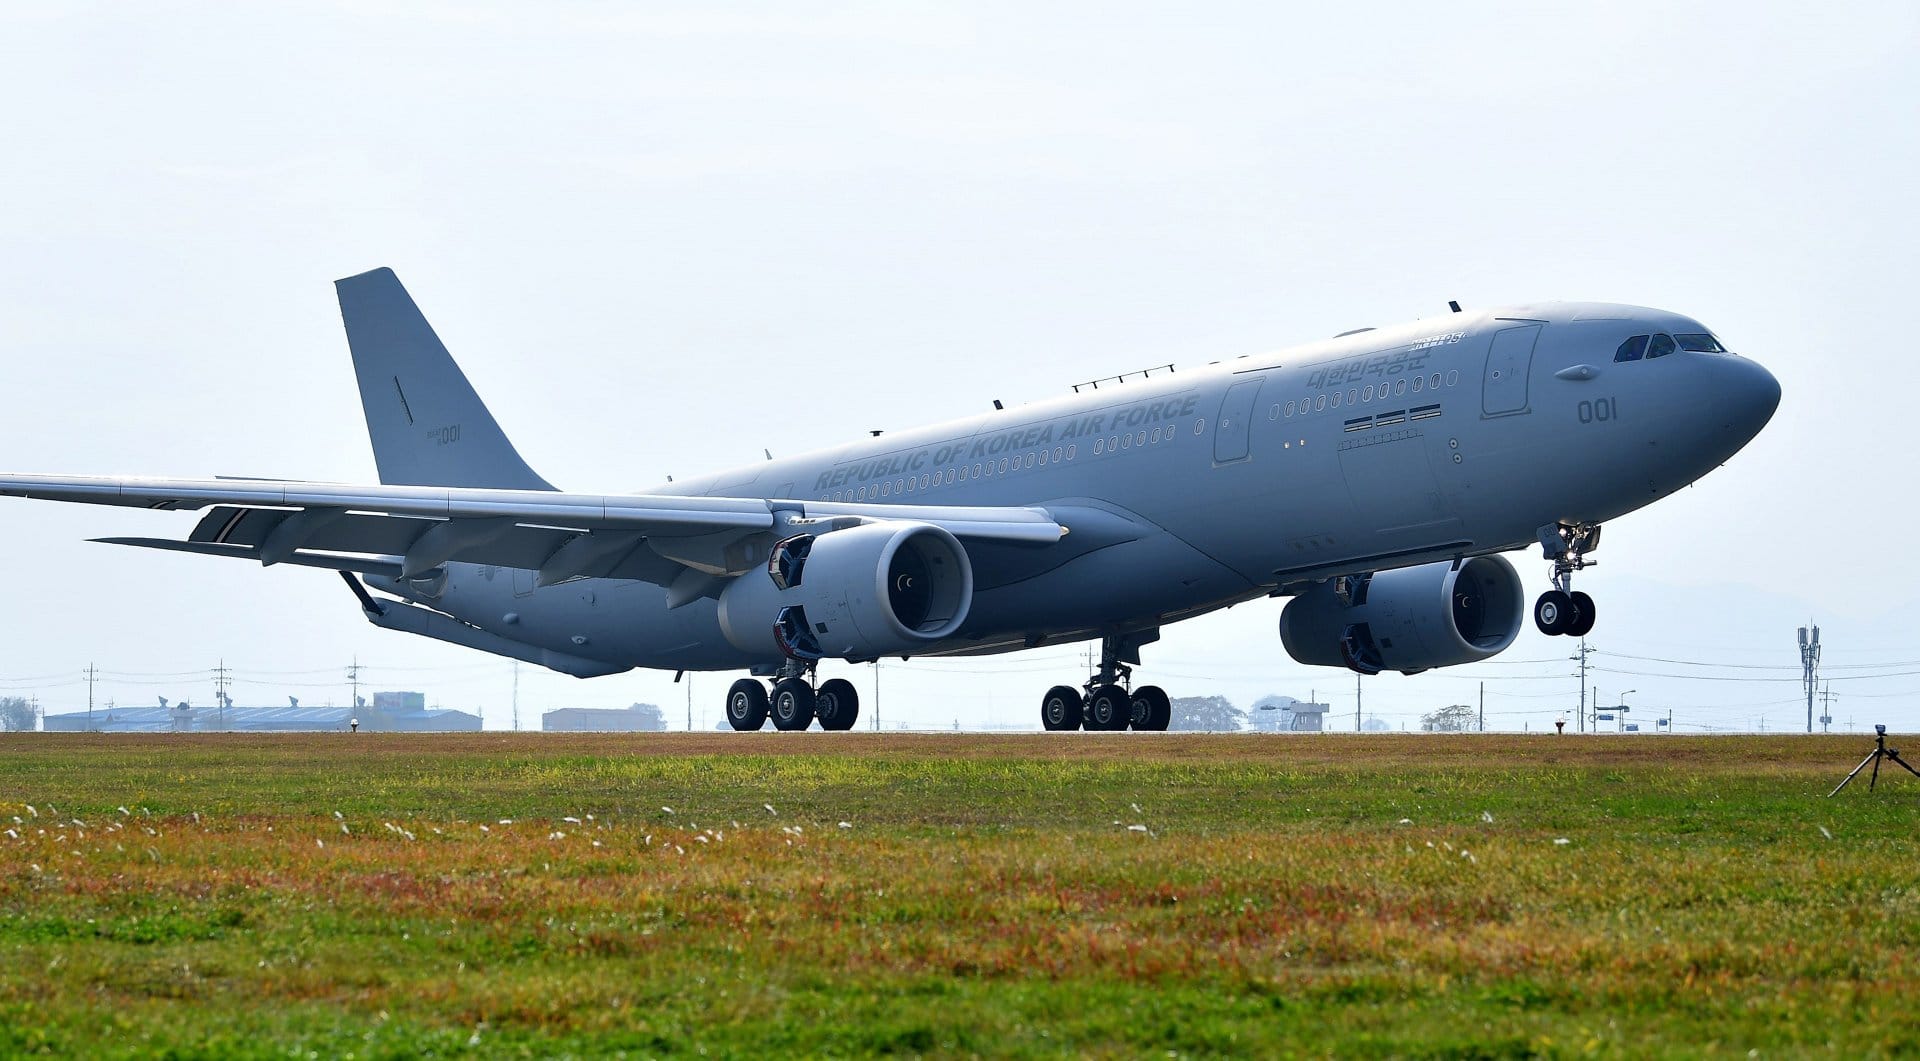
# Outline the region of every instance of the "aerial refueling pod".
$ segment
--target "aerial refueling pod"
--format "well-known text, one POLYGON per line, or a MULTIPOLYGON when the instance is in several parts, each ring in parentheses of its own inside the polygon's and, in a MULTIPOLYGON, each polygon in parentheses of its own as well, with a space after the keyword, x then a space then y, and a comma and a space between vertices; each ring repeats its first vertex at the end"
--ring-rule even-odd
POLYGON ((970 561, 957 537, 936 525, 903 521, 882 521, 816 535, 802 534, 780 541, 771 549, 766 571, 750 571, 733 579, 719 597, 719 622, 728 641, 742 651, 776 653, 804 661, 828 657, 864 660, 912 652, 955 633, 968 615, 974 586, 970 561))
POLYGON ((1520 579, 1510 563, 1495 555, 1341 578, 1318 585, 1291 600, 1280 617, 1279 630, 1285 648, 1295 661, 1314 666, 1345 666, 1365 675, 1391 669, 1411 675, 1430 668, 1477 662, 1507 649, 1519 634, 1526 612, 1520 579))

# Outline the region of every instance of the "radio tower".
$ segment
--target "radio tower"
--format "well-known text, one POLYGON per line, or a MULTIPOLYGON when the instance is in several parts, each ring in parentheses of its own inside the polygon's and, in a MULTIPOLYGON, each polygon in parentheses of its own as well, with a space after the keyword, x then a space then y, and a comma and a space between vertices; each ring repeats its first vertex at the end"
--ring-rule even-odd
POLYGON ((1798 639, 1803 669, 1807 712, 1807 733, 1813 733, 1814 704, 1821 651, 1819 626, 1812 625, 1798 629, 1798 639))

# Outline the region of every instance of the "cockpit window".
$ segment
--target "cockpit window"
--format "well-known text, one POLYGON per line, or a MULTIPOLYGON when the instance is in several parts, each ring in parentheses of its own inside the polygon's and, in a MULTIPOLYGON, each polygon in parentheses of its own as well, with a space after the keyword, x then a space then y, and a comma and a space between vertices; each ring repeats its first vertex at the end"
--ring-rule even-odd
POLYGON ((1649 339, 1648 335, 1638 335, 1625 340, 1617 349, 1614 358, 1614 362, 1626 362, 1640 360, 1645 354, 1649 339))
POLYGON ((1673 336, 1681 350, 1692 352, 1726 352, 1724 346, 1710 333, 1684 333, 1673 336))
POLYGON ((1652 337, 1646 357, 1650 359, 1662 357, 1675 352, 1676 346, 1675 341, 1671 335, 1660 333, 1652 337))

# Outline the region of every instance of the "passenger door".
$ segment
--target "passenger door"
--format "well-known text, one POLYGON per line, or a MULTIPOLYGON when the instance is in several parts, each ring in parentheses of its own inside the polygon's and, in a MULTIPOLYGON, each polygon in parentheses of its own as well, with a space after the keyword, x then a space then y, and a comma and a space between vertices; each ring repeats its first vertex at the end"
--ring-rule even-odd
POLYGON ((1255 378, 1232 384, 1224 397, 1216 423, 1214 460, 1217 465, 1247 460, 1250 456, 1250 429, 1253 411, 1263 379, 1255 378))
POLYGON ((1487 353, 1483 383, 1483 412, 1487 417, 1525 413, 1528 408, 1528 384, 1531 360, 1543 324, 1529 321, 1501 321, 1509 326, 1494 334, 1487 353))

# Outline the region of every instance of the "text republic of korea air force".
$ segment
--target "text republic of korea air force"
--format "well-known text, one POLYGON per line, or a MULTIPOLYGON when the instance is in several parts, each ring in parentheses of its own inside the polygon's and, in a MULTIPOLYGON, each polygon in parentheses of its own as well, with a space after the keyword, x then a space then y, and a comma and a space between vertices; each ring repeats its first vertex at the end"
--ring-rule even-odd
POLYGON ((1559 302, 1455 313, 1181 372, 1160 371, 1038 402, 616 496, 560 492, 527 466, 392 272, 383 268, 336 283, 381 484, 0 476, 0 494, 206 513, 187 537, 102 539, 121 544, 336 570, 372 623, 588 677, 639 668, 749 671, 727 691, 726 716, 736 729, 850 729, 858 713, 858 694, 845 678, 815 682, 820 661, 996 653, 1097 638, 1102 650, 1093 674, 1046 691, 1040 709, 1046 729, 1165 729, 1170 698, 1130 674, 1163 626, 1261 596, 1290 596, 1278 632, 1299 663, 1409 673, 1484 660, 1512 644, 1529 611, 1506 551, 1541 546, 1554 584, 1532 604, 1532 620, 1547 634, 1585 634, 1597 606, 1571 583, 1599 543, 1602 524, 1680 490, 1736 453, 1767 424, 1781 397, 1775 378, 1685 315, 1640 307, 1559 302))

